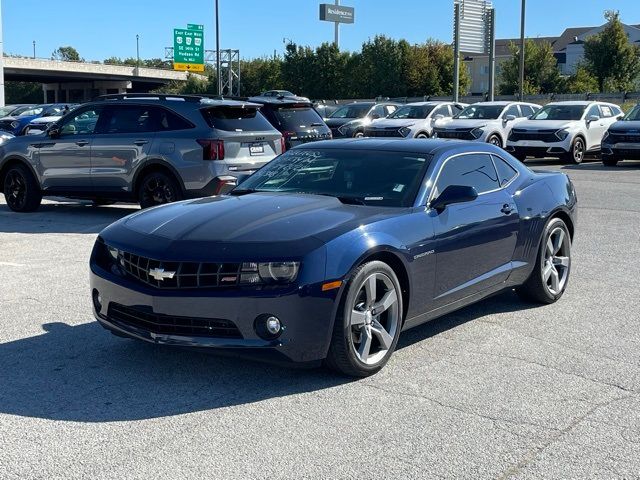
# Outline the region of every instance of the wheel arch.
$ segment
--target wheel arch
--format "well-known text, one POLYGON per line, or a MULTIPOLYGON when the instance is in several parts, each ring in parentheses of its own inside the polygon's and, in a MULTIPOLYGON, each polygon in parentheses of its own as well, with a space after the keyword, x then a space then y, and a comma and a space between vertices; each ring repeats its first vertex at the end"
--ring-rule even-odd
POLYGON ((1 191, 4 184, 4 179, 7 172, 13 165, 22 165, 28 168, 28 169, 40 185, 39 177, 32 164, 27 160, 21 157, 15 156, 9 156, 0 166, 0 189, 1 191))
POLYGON ((138 169, 134 175, 132 183, 132 194, 137 196, 142 179, 148 174, 154 172, 160 172, 168 174, 176 180, 180 189, 182 194, 184 195, 186 190, 181 176, 175 167, 163 160, 159 159, 153 159, 147 161, 138 169))
POLYGON ((573 241, 575 230, 575 226, 571 217, 569 213, 560 208, 556 211, 552 212, 547 221, 546 224, 550 221, 555 218, 560 218, 566 225, 569 231, 570 236, 572 241, 573 241))

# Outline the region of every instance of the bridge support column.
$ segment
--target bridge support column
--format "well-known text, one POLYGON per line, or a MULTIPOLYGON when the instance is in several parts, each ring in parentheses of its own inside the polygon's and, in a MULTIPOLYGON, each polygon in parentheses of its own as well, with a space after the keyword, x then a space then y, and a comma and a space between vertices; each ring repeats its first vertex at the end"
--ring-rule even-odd
POLYGON ((91 82, 55 83, 43 84, 43 92, 45 103, 81 103, 89 101, 99 95, 118 93, 127 93, 127 90, 132 88, 132 81, 95 81, 91 82))

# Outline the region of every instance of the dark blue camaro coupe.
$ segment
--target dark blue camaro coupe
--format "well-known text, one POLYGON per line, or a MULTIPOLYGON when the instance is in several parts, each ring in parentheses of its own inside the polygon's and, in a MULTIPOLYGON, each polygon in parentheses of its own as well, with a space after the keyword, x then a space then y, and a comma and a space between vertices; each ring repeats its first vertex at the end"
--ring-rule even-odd
POLYGON ((499 148, 486 144, 441 140, 391 140, 361 139, 310 143, 288 151, 245 180, 227 195, 175 203, 132 214, 105 229, 98 237, 91 258, 91 287, 96 319, 114 334, 161 344, 237 353, 275 360, 327 365, 348 375, 365 376, 377 372, 390 358, 402 331, 506 289, 515 288, 522 297, 542 303, 556 302, 566 289, 571 267, 571 242, 575 231, 577 202, 574 186, 565 174, 533 172, 499 148))

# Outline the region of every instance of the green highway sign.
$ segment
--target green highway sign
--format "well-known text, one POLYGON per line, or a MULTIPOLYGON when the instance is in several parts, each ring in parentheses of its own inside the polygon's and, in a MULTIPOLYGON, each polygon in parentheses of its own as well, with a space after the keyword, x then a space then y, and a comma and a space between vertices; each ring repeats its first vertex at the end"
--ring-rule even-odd
POLYGON ((188 30, 192 30, 203 31, 203 25, 193 24, 188 24, 187 27, 188 30))
POLYGON ((174 70, 200 71, 204 71, 204 49, 203 26, 190 24, 187 29, 174 29, 174 70))

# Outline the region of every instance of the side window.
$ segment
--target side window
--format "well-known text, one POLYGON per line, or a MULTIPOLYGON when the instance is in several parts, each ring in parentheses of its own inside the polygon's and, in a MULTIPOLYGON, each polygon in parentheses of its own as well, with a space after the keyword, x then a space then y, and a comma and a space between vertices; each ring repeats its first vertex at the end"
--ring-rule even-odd
POLYGON ((613 116, 613 114, 612 110, 609 106, 605 105, 601 105, 600 108, 602 115, 603 118, 609 118, 613 116))
POLYGON ((507 109, 503 115, 502 118, 506 118, 507 116, 512 115, 516 117, 517 118, 521 117, 520 111, 518 107, 518 105, 511 105, 511 106, 507 108, 507 109))
POLYGON ((599 118, 601 117, 600 111, 598 105, 594 105, 590 107, 587 113, 585 118, 589 118, 591 116, 595 116, 599 118))
POLYGON ((618 116, 622 114, 623 114, 622 110, 618 107, 617 106, 613 106, 612 108, 614 116, 618 116))
POLYGON ((459 113, 463 110, 463 107, 459 105, 456 104, 451 106, 453 115, 457 115, 459 113))
POLYGON ((520 105, 520 108, 523 116, 526 117, 533 115, 534 111, 532 107, 528 105, 520 105))
POLYGON ((70 118, 65 118, 63 123, 61 125, 60 132, 60 136, 81 135, 91 134, 95 133, 96 126, 100 115, 103 110, 103 107, 98 107, 84 109, 78 112, 70 118))
POLYGON ((111 134, 139 133, 152 132, 154 129, 154 122, 152 116, 152 110, 150 106, 128 105, 120 105, 116 106, 110 106, 109 113, 104 126, 104 133, 111 134))
POLYGON ((375 117, 379 118, 383 118, 386 115, 384 106, 382 105, 377 105, 372 109, 371 113, 371 117, 375 118, 375 117))
POLYGON ((440 172, 434 190, 433 198, 435 198, 443 192, 448 186, 453 185, 471 186, 475 188, 478 194, 484 193, 499 188, 498 177, 493 163, 489 154, 467 154, 454 157, 445 162, 444 166, 440 172))
POLYGON ((160 108, 154 108, 153 111, 156 121, 156 129, 159 131, 168 131, 183 130, 193 128, 193 125, 181 117, 171 111, 160 108))
POLYGON ((385 111, 385 113, 387 116, 393 113, 398 108, 394 105, 388 105, 384 107, 385 111))
POLYGON ((449 109, 447 105, 443 105, 435 109, 433 113, 432 117, 435 117, 437 115, 441 115, 445 117, 449 117, 450 116, 449 109))
POLYGON ((517 171, 512 167, 506 161, 501 158, 496 156, 492 156, 494 161, 498 176, 498 182, 501 187, 507 184, 517 175, 517 171))

